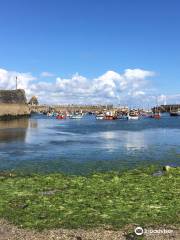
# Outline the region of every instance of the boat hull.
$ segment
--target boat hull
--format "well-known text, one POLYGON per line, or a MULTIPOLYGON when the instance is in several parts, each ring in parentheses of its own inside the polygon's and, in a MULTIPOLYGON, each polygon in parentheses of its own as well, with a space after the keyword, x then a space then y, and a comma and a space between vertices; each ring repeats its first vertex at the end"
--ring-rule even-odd
POLYGON ((56 119, 62 120, 67 118, 66 117, 61 115, 58 115, 57 117, 56 115, 56 119))
POLYGON ((180 112, 170 112, 170 116, 175 117, 180 116, 180 112))
POLYGON ((118 118, 114 116, 105 116, 105 118, 103 119, 108 120, 116 120, 118 118))
POLYGON ((139 120, 139 116, 128 116, 128 118, 127 116, 128 120, 139 120))
POLYGON ((96 116, 96 119, 99 120, 104 120, 104 116, 96 116))
POLYGON ((68 118, 73 119, 82 119, 83 116, 71 116, 68 118))
POLYGON ((161 117, 161 115, 159 114, 153 114, 155 115, 151 115, 150 117, 156 119, 160 119, 161 117))

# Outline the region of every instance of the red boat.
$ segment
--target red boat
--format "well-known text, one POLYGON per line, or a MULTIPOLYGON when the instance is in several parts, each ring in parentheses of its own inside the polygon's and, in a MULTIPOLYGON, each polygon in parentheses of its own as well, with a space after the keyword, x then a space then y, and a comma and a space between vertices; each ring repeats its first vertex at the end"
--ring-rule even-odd
POLYGON ((160 113, 156 113, 152 115, 151 114, 151 118, 158 119, 162 118, 161 117, 160 113))
POLYGON ((56 116, 56 119, 63 120, 61 119, 66 119, 66 116, 64 115, 60 115, 56 116))
POLYGON ((161 114, 158 108, 158 106, 154 108, 154 113, 150 116, 153 118, 159 120, 161 118, 161 114))
POLYGON ((104 119, 107 120, 116 120, 117 118, 117 116, 107 115, 106 115, 104 119))
POLYGON ((161 117, 161 115, 159 114, 154 114, 154 118, 156 119, 160 119, 161 117))

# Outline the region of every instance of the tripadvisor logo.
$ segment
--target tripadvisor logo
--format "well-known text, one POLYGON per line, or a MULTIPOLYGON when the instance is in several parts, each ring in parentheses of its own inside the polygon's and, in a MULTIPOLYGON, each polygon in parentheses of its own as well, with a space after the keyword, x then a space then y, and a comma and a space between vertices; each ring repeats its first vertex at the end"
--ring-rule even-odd
POLYGON ((136 235, 140 236, 144 234, 146 235, 157 234, 172 234, 173 232, 173 230, 169 229, 144 229, 141 227, 136 227, 134 231, 136 235))
POLYGON ((138 236, 143 235, 144 231, 142 227, 136 227, 135 230, 135 234, 138 235, 138 236))

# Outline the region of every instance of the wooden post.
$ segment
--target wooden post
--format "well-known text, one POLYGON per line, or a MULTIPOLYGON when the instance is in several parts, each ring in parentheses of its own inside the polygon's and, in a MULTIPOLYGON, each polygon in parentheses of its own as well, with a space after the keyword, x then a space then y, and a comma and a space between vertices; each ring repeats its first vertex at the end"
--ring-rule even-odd
POLYGON ((16 91, 18 88, 18 79, 16 75, 16 91))

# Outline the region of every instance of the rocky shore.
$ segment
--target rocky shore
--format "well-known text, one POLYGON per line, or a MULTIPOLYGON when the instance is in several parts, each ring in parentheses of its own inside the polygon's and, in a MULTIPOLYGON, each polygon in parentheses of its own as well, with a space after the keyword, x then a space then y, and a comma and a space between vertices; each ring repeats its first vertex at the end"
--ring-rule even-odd
POLYGON ((30 110, 28 106, 26 97, 25 92, 24 90, 19 89, 17 90, 0 90, 0 120, 6 120, 23 117, 28 117, 30 114, 30 110))
MULTIPOLYGON (((24 229, 11 224, 4 220, 0 219, 0 240, 136 240, 140 239, 149 240, 178 240, 180 236, 180 231, 172 226, 171 225, 172 232, 169 234, 147 234, 139 237, 133 232, 134 226, 128 226, 121 230, 116 230, 108 229, 108 227, 104 228, 84 229, 59 229, 45 230, 40 232, 35 230, 24 229)), ((159 229, 163 229, 162 227, 159 229)))

